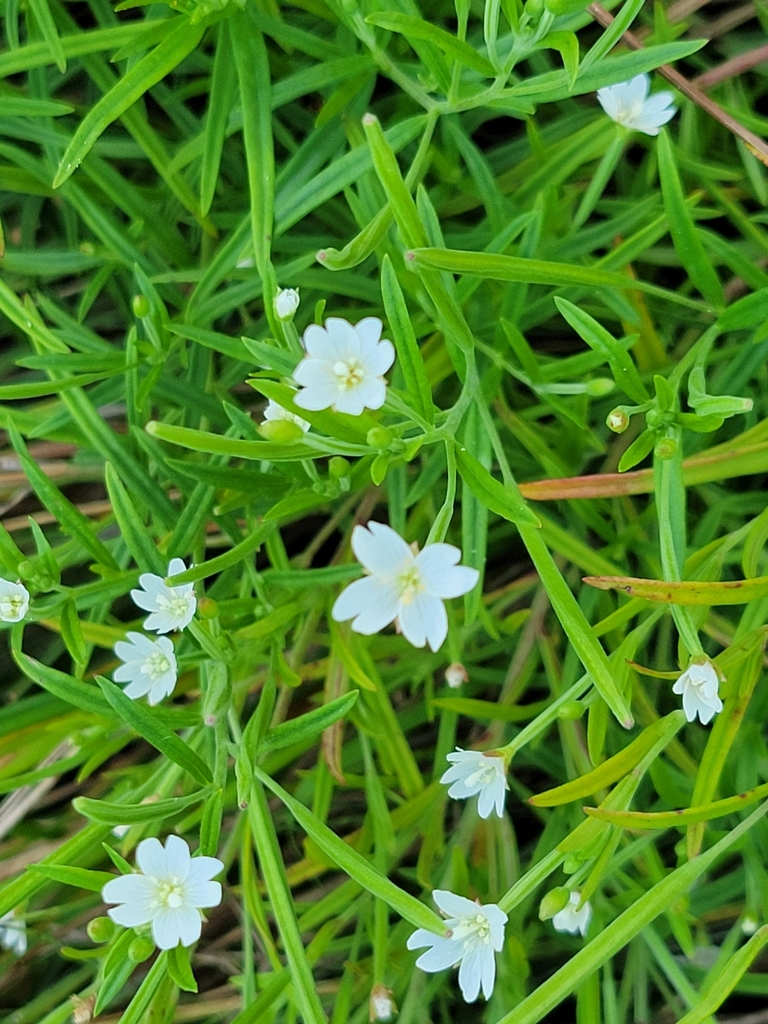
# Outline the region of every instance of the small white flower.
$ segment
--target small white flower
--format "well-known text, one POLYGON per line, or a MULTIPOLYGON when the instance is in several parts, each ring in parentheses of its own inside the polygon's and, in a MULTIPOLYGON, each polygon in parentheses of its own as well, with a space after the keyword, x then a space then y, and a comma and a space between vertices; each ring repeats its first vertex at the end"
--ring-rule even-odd
POLYGON ((177 665, 172 641, 163 635, 155 641, 137 632, 127 632, 128 641, 118 641, 115 645, 115 653, 125 663, 113 672, 113 680, 120 683, 129 682, 124 691, 127 696, 134 699, 147 695, 149 704, 154 706, 173 692, 177 679, 177 665))
POLYGON ((310 428, 310 423, 299 416, 287 410, 270 399, 264 411, 264 417, 265 421, 283 420, 295 423, 306 433, 310 428))
POLYGON ((479 794, 478 809, 479 816, 484 819, 488 818, 494 808, 498 817, 503 817, 506 791, 508 787, 505 760, 499 754, 457 748, 456 752, 448 753, 447 760, 453 764, 441 777, 440 782, 447 785, 452 783, 447 795, 457 800, 465 799, 479 794))
POLYGON ((435 653, 447 637, 448 621, 443 601, 466 594, 478 582, 479 574, 474 568, 457 565, 461 555, 459 548, 443 543, 432 544, 416 555, 394 529, 376 522, 368 522, 367 527, 355 526, 352 535, 351 544, 353 552, 369 575, 350 584, 337 598, 332 609, 332 618, 337 621, 353 619, 352 629, 365 635, 376 633, 395 620, 406 639, 416 647, 423 647, 426 642, 435 653))
POLYGON ((696 719, 697 714, 702 724, 706 724, 724 707, 718 693, 720 680, 716 669, 710 660, 700 663, 692 662, 684 673, 678 678, 673 687, 673 693, 682 694, 683 709, 689 723, 696 719))
POLYGON ((13 623, 21 621, 25 616, 29 607, 30 595, 25 586, 19 582, 15 583, 0 577, 0 620, 13 623))
POLYGON ((628 129, 642 132, 650 136, 657 136, 661 127, 675 115, 674 97, 671 92, 663 91, 648 97, 650 79, 647 74, 640 74, 629 81, 602 88, 597 91, 597 98, 604 110, 612 120, 628 129))
POLYGON ((393 1013, 397 1012, 397 1008, 392 998, 392 991, 383 985, 380 984, 373 987, 370 997, 369 1008, 369 1018, 370 1022, 379 1021, 387 1021, 391 1020, 393 1013))
POLYGON ((200 938, 202 917, 200 909, 218 906, 222 899, 221 884, 210 879, 223 870, 224 864, 215 857, 190 857, 189 845, 178 836, 169 835, 164 848, 156 837, 139 842, 136 852, 136 860, 140 871, 111 879, 102 889, 103 902, 122 904, 107 911, 109 915, 117 924, 130 928, 151 924, 153 941, 161 950, 174 948, 180 943, 188 947, 200 938))
MULTIPOLYGON (((155 574, 145 573, 138 578, 142 589, 131 589, 131 596, 138 607, 152 613, 144 622, 144 628, 161 634, 176 630, 183 630, 194 617, 197 602, 192 583, 173 587, 164 584, 163 578, 155 574)), ((186 568, 184 561, 179 558, 173 558, 169 563, 167 576, 172 576, 182 573, 186 568)))
POLYGON ((566 932, 573 935, 580 934, 585 937, 592 915, 591 904, 587 901, 578 909, 582 897, 578 891, 571 891, 569 899, 569 903, 559 912, 552 917, 552 923, 557 932, 566 932))
POLYGON ((298 289, 289 288, 287 289, 279 289, 275 297, 274 304, 275 312, 279 320, 291 320, 294 316, 300 304, 300 299, 298 289))
POLYGON ((384 404, 386 393, 386 382, 383 375, 391 366, 395 357, 394 347, 389 340, 380 341, 382 322, 378 318, 368 317, 353 326, 343 318, 327 318, 324 328, 316 324, 310 325, 304 333, 303 342, 307 355, 298 365, 292 376, 302 388, 294 400, 296 405, 305 409, 317 411, 329 408, 352 415, 360 415, 365 408, 378 409, 384 404))
POLYGON ((448 918, 445 923, 449 934, 444 938, 424 929, 417 929, 407 940, 407 949, 414 949, 426 946, 431 947, 417 959, 416 966, 427 972, 437 972, 454 966, 460 962, 458 980, 465 1002, 472 1003, 478 997, 481 986, 485 1000, 490 998, 494 987, 496 967, 494 953, 501 950, 504 942, 504 925, 509 917, 495 904, 482 905, 444 890, 434 890, 432 895, 438 907, 448 918))
POLYGON ((17 916, 16 910, 12 910, 0 917, 0 946, 12 952, 19 957, 23 956, 27 950, 27 935, 26 924, 23 918, 17 916))
POLYGON ((755 916, 751 914, 747 914, 742 918, 741 925, 742 933, 747 936, 753 935, 757 930, 759 926, 759 922, 755 916))
POLYGON ((463 684, 467 682, 469 677, 465 667, 462 663, 455 662, 448 666, 445 672, 445 679, 448 686, 453 689, 458 689, 463 684))

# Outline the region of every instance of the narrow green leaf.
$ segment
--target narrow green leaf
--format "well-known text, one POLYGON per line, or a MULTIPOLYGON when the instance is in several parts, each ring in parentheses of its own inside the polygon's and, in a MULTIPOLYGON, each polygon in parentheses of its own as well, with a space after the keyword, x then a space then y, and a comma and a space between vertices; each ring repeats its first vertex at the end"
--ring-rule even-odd
POLYGON ((416 16, 389 10, 368 15, 365 19, 368 23, 403 35, 406 39, 417 38, 430 42, 465 66, 474 70, 487 77, 495 77, 496 72, 492 64, 472 46, 438 27, 416 16))
POLYGON ((524 525, 537 528, 541 525, 539 519, 530 509, 517 488, 509 484, 502 484, 493 478, 489 472, 466 449, 459 445, 456 449, 456 459, 459 473, 475 495, 488 509, 519 526, 524 525))
POLYGON ((95 892, 99 892, 107 882, 115 877, 111 873, 86 869, 80 867, 39 864, 33 864, 28 866, 27 870, 44 876, 54 881, 95 892))
POLYGON ((47 0, 29 0, 29 4, 42 35, 59 70, 63 75, 66 71, 67 64, 61 40, 48 4, 47 0))
POLYGON ((105 466, 105 481, 112 506, 122 537, 139 568, 144 571, 150 571, 165 577, 167 565, 165 559, 161 556, 146 527, 112 465, 108 462, 105 466))
POLYGON ((232 59, 232 45, 229 33, 229 22, 225 19, 219 23, 217 39, 205 126, 204 143, 200 178, 201 212, 205 215, 210 210, 217 183, 222 152, 230 110, 234 99, 237 77, 235 64, 232 59))
POLYGON ((317 450, 303 443, 289 444, 233 439, 207 432, 150 421, 145 428, 148 433, 161 439, 192 450, 258 460, 281 461, 297 461, 315 457, 319 454, 317 450))
POLYGON ((261 740, 258 749, 260 755, 296 744, 303 744, 313 739, 325 729, 346 716, 356 704, 358 696, 358 690, 351 691, 332 700, 318 708, 289 721, 281 723, 267 731, 261 740))
POLYGON ((724 581, 701 581, 695 580, 676 582, 616 576, 588 576, 583 578, 585 583, 602 590, 620 590, 631 596, 653 602, 689 606, 735 605, 768 598, 768 576, 756 577, 746 580, 724 581))
POLYGON ((80 814, 95 822, 111 826, 148 822, 168 818, 207 798, 207 791, 201 791, 184 797, 172 798, 133 805, 92 799, 85 797, 76 797, 72 802, 73 808, 80 814))
POLYGON ((385 254, 382 264, 381 277, 381 288, 384 305, 398 357, 398 363, 403 373, 405 388, 416 411, 431 425, 434 420, 434 407, 429 383, 406 303, 395 272, 388 254, 385 254))
POLYGON ((44 665, 18 650, 13 650, 14 659, 24 674, 53 695, 86 712, 110 719, 115 719, 115 713, 94 686, 80 681, 69 675, 44 665))
POLYGON ((719 1009, 734 989, 753 961, 768 942, 768 926, 763 925, 748 941, 745 945, 734 954, 711 981, 702 997, 690 1011, 678 1020, 678 1024, 704 1024, 709 1017, 719 1009))
POLYGON ((178 945, 167 952, 168 972, 172 980, 184 991, 197 993, 198 987, 190 963, 191 950, 178 945))

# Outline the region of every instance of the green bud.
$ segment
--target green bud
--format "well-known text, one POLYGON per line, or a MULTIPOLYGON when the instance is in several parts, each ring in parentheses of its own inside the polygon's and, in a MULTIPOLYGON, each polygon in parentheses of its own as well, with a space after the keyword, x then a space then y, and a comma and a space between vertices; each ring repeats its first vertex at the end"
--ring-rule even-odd
POLYGON ((672 437, 665 437, 658 441, 654 449, 654 454, 661 460, 668 460, 674 457, 678 449, 678 443, 676 439, 672 437))
POLYGON ((577 720, 583 717, 587 707, 581 702, 577 700, 573 700, 565 703, 558 709, 557 714, 561 720, 577 720))
POLYGON ((544 9, 544 0, 527 0, 525 8, 525 13, 529 15, 532 18, 538 18, 544 9))
POLYGON ((202 618, 211 620, 219 616, 219 606, 217 602, 209 597, 204 596, 198 599, 197 609, 198 613, 202 618))
POLYGON ((150 306, 148 301, 145 296, 139 294, 133 297, 132 306, 134 315, 138 318, 144 318, 149 316, 150 312, 150 306))
POLYGON ((647 426, 651 429, 658 429, 662 427, 667 420, 666 414, 657 408, 655 407, 648 410, 646 414, 646 420, 647 426))
POLYGON ((304 436, 304 432, 299 424, 288 420, 280 419, 278 420, 269 420, 262 423, 259 428, 260 432, 267 440, 279 443, 291 443, 299 440, 304 436))
POLYGON ((611 393, 615 388, 615 384, 613 380, 608 378, 596 378, 585 383, 585 390, 588 395, 594 397, 602 397, 611 393))
POLYGON ((540 903, 538 915, 541 921, 549 920, 566 907, 570 898, 570 891, 565 887, 558 887, 545 894, 540 903))
POLYGON ((93 919, 87 924, 87 933, 90 939, 96 943, 105 943, 110 941, 114 934, 116 926, 112 920, 104 915, 93 919))
POLYGON ((334 456, 329 460, 328 469, 331 476, 338 480, 342 480, 348 478, 351 474, 350 462, 341 456, 334 456))
POLYGON ((393 434, 385 427, 377 426, 369 430, 366 437, 366 440, 369 446, 376 449, 387 449, 393 440, 393 434))
POLYGON ((87 257, 91 257, 95 255, 96 249, 94 245, 90 242, 84 241, 79 247, 81 254, 87 257))
POLYGON ((618 434, 623 433, 629 425, 630 419, 627 413, 621 407, 617 407, 609 413, 606 419, 606 424, 610 430, 618 434))
POLYGON ((128 949, 128 959, 132 962, 137 964, 146 961, 153 953, 155 949, 155 944, 149 937, 139 936, 132 941, 128 949))

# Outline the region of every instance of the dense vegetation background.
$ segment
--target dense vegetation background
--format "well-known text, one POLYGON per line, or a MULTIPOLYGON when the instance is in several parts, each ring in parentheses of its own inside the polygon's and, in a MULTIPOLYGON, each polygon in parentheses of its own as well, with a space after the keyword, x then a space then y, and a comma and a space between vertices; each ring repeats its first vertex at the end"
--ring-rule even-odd
POLYGON ((0 745, 0 1005, 8 1024, 81 1022, 365 1022, 391 999, 405 1022, 693 1022, 768 1019, 767 868, 765 690, 768 277, 765 0, 582 3, 577 0, 398 0, 129 1, 3 0, 0 102, 2 405, 0 575, 33 595, 23 621, 4 621, 0 745), (452 542, 481 582, 448 606, 449 636, 437 653, 387 629, 367 638, 331 618, 333 600, 361 571, 349 548, 353 525, 385 521, 409 542, 452 542), (222 902, 209 910, 198 945, 157 954, 147 936, 112 926, 99 893, 108 877, 133 868, 138 842, 171 833, 224 864, 222 902), (380 319, 397 352, 384 407, 358 416, 296 408, 290 385, 305 328, 328 317, 380 319), (143 624, 130 592, 143 572, 166 577, 170 558, 183 559, 197 595, 197 617, 173 639, 179 681, 162 704, 130 699, 109 679, 121 663, 113 648, 143 624), (405 944, 414 927, 440 928, 429 893, 436 888, 500 905, 509 916, 491 1000, 465 1005, 454 972, 423 973, 405 944), (606 116, 594 93, 671 63, 678 114, 657 137, 628 131, 606 116), (455 746, 489 751, 508 743, 506 814, 479 818, 476 800, 452 801, 439 781, 455 746), (709 725, 686 720, 672 686, 694 657, 715 659, 724 708, 709 725), (552 927, 570 887, 580 890, 594 914, 585 939, 552 927), (284 419, 262 426, 267 399, 307 417, 309 433, 284 419), (296 317, 279 317, 278 289, 299 288, 296 317))

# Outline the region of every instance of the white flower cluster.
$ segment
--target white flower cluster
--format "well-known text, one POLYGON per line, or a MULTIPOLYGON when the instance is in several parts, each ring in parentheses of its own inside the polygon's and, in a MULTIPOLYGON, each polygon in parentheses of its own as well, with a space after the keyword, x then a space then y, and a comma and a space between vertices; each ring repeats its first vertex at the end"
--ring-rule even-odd
MULTIPOLYGON (((161 634, 156 641, 136 632, 127 632, 128 641, 120 641, 115 644, 115 653, 124 662, 113 674, 114 682, 129 683, 124 692, 133 699, 147 695, 150 705, 155 705, 173 692, 177 679, 177 665, 172 641, 161 634)), ((155 574, 145 573, 139 577, 140 589, 133 589, 130 594, 138 607, 151 613, 143 624, 143 629, 163 634, 183 629, 191 622, 196 610, 197 601, 192 583, 173 587, 165 584, 163 578, 155 574)), ((185 572, 186 566, 181 558, 172 558, 168 566, 168 577, 185 572)))

